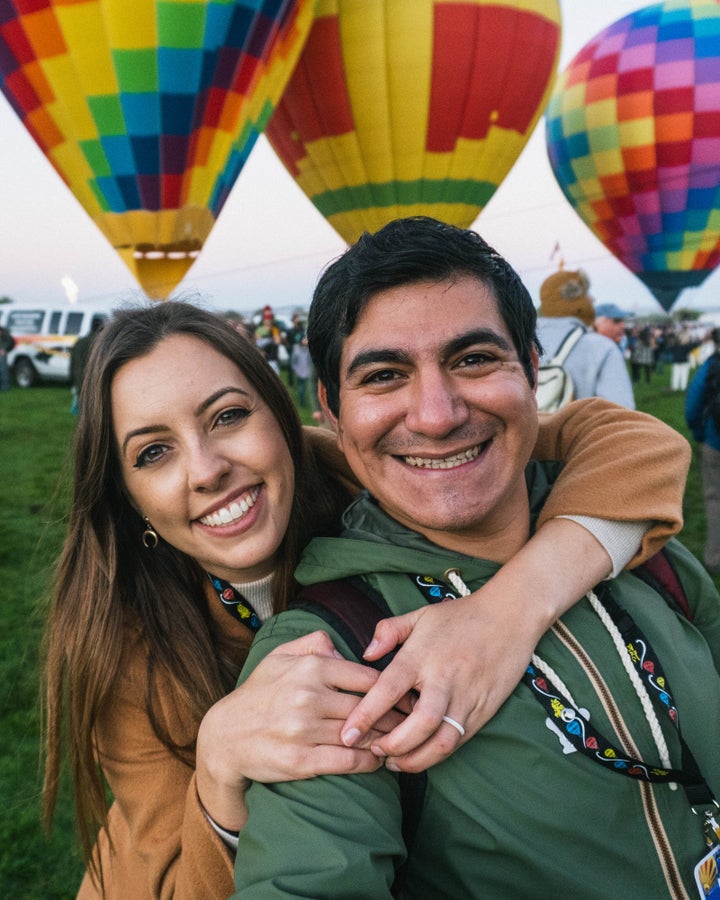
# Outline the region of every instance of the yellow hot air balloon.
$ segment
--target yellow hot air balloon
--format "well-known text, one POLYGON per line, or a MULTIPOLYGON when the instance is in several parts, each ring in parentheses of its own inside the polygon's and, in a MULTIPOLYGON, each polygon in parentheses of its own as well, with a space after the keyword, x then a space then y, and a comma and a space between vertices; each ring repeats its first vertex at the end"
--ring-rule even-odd
POLYGON ((556 70, 560 44, 560 12, 557 0, 458 0, 319 0, 312 29, 298 64, 267 129, 268 140, 304 192, 344 239, 352 243, 365 230, 373 231, 397 216, 425 214, 465 227, 472 223, 517 159, 545 106, 556 70))
POLYGON ((277 102, 310 29, 315 0, 45 0, 41 3, 4 2, 0 27, 0 88, 45 155, 151 297, 166 297, 196 259, 257 137, 277 102))

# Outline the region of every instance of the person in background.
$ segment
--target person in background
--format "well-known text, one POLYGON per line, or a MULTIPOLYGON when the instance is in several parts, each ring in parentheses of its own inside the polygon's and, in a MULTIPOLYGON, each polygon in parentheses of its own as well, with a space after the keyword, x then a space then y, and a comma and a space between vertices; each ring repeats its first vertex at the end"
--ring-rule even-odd
POLYGON ((618 345, 624 354, 627 342, 626 335, 626 320, 633 317, 633 313, 622 309, 612 302, 595 306, 594 328, 597 333, 605 336, 618 345))
POLYGON ((671 373, 671 391, 686 391, 688 384, 691 365, 690 357, 693 350, 697 346, 697 342, 693 340, 687 327, 683 326, 679 333, 675 333, 669 345, 672 360, 671 373))
POLYGON ((583 330, 583 334, 568 355, 564 367, 570 375, 574 384, 576 399, 594 396, 602 397, 631 409, 635 408, 633 391, 622 352, 614 341, 592 330, 595 313, 589 290, 589 282, 584 272, 560 269, 544 281, 540 289, 541 299, 538 323, 538 337, 543 350, 541 364, 547 363, 557 352, 567 337, 578 328, 583 330))
POLYGON ((631 350, 630 361, 633 385, 639 383, 644 372, 645 383, 649 385, 655 364, 655 342, 651 327, 645 326, 639 332, 631 350))
POLYGON ((302 341, 305 335, 305 328, 304 313, 298 309, 293 313, 290 327, 285 332, 284 338, 290 359, 290 364, 287 371, 288 385, 291 387, 295 386, 295 373, 293 369, 292 362, 293 348, 302 341))
POLYGON ((263 309, 261 322, 256 327, 254 333, 255 342, 270 366, 278 375, 280 371, 279 358, 279 348, 282 341, 281 331, 275 322, 275 318, 271 307, 267 304, 263 309))
POLYGON ((70 374, 72 398, 71 413, 76 414, 88 359, 93 345, 105 322, 105 316, 93 316, 88 333, 77 340, 71 349, 70 362, 70 374))
MULTIPOLYGON (((247 793, 248 822, 240 835, 235 873, 238 900, 281 898, 517 898, 688 897, 694 889, 693 868, 707 854, 706 837, 718 851, 720 832, 715 817, 720 790, 720 599, 706 573, 676 541, 666 552, 692 606, 693 625, 643 579, 627 573, 598 586, 561 617, 527 655, 525 673, 495 717, 470 738, 459 706, 448 708, 443 726, 460 734, 460 749, 413 781, 401 778, 393 766, 360 775, 322 776, 294 783, 252 784, 247 793)), ((475 233, 421 218, 391 222, 374 235, 364 234, 318 281, 309 313, 308 337, 320 380, 320 398, 347 460, 366 490, 346 511, 341 535, 312 540, 295 575, 303 585, 350 580, 353 589, 399 613, 433 616, 439 630, 452 607, 525 547, 554 477, 553 468, 529 461, 538 425, 535 395, 538 361, 533 301, 514 270, 475 233)), ((240 680, 285 639, 314 631, 321 620, 304 607, 287 609, 259 632, 240 680)), ((531 607, 535 585, 528 581, 522 595, 531 607)))
POLYGON ((8 361, 8 354, 14 349, 15 341, 10 331, 5 326, 0 326, 0 392, 8 391, 10 386, 10 375, 8 361))
POLYGON ((704 563, 709 572, 720 576, 720 328, 714 328, 711 333, 714 351, 702 364, 690 383, 685 400, 685 417, 693 436, 701 445, 701 475, 706 516, 706 537, 704 551, 704 563), (712 413, 713 404, 717 412, 715 417, 712 413))
POLYGON ((45 823, 52 821, 65 748, 71 763, 79 832, 88 869, 78 897, 117 900, 225 898, 233 891, 234 834, 243 825, 246 779, 272 782, 326 773, 369 772, 383 764, 369 744, 391 738, 392 748, 381 748, 390 765, 409 769, 431 765, 452 752, 459 737, 442 716, 461 717, 469 735, 493 715, 515 683, 530 651, 551 621, 598 579, 619 569, 639 550, 634 562, 649 555, 680 527, 688 442, 663 423, 595 399, 578 402, 543 420, 537 452, 546 459, 566 459, 534 537, 481 591, 446 610, 440 631, 431 616, 390 618, 378 625, 368 661, 402 645, 384 672, 342 660, 323 632, 285 645, 240 688, 232 690, 254 634, 263 621, 293 600, 298 585, 292 575, 302 547, 313 535, 337 533, 340 510, 359 489, 329 431, 302 427, 289 394, 254 346, 218 316, 183 302, 169 301, 117 312, 98 336, 88 363, 75 436, 75 471, 69 525, 46 623, 46 765, 43 804, 45 823), (407 718, 388 711, 411 690, 419 697, 407 718), (522 585, 533 583, 532 603, 527 603, 522 585))
POLYGON ((304 334, 300 340, 292 346, 290 361, 290 368, 293 373, 297 391, 298 402, 299 406, 305 408, 308 404, 308 388, 312 374, 312 363, 306 337, 304 334))

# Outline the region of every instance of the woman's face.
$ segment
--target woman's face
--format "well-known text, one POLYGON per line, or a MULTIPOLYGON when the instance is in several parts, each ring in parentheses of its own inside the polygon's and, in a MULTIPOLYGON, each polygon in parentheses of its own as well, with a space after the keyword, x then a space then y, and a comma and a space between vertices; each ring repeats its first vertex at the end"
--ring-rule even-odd
POLYGON ((188 335, 172 335, 162 340, 151 352, 120 367, 111 384, 112 420, 124 482, 135 506, 164 540, 195 559, 206 570, 231 582, 253 581, 270 573, 275 565, 275 555, 287 529, 294 493, 294 469, 288 447, 273 413, 235 364, 202 340, 188 335))

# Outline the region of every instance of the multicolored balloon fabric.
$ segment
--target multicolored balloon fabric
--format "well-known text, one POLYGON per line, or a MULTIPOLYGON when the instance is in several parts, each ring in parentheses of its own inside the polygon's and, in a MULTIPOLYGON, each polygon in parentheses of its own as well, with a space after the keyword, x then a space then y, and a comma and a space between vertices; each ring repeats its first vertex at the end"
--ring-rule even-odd
POLYGON ((568 201, 606 247, 647 285, 666 310, 684 288, 701 284, 720 262, 720 3, 715 0, 666 0, 646 7, 616 22, 588 43, 560 75, 546 111, 547 148, 552 169, 568 201))
POLYGON ((254 143, 279 98, 311 27, 314 0, 0 0, 0 88, 47 158, 150 295, 163 298, 173 290, 198 255, 254 143))
POLYGON ((395 217, 425 214, 465 227, 471 225, 519 156, 546 104, 557 65, 560 42, 560 12, 557 0, 366 0, 319 0, 312 30, 293 75, 266 131, 269 142, 303 191, 346 242, 354 242, 364 230, 373 231, 395 217))

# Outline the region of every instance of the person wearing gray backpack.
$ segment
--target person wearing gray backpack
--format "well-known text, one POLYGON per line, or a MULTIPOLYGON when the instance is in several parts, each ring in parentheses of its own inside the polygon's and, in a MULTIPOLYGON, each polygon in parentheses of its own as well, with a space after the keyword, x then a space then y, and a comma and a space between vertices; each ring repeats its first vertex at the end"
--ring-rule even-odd
POLYGON ((557 407, 557 397, 551 398, 552 390, 542 388, 545 378, 557 371, 559 365, 572 383, 572 394, 565 400, 599 396, 631 409, 635 408, 633 389, 622 353, 614 341, 592 330, 594 311, 592 300, 588 292, 589 282, 584 272, 560 269, 544 281, 540 289, 541 300, 537 331, 544 353, 540 360, 538 406, 545 412, 557 407), (544 399, 546 394, 554 406, 545 405, 544 399), (566 356, 560 351, 569 349, 566 356))

